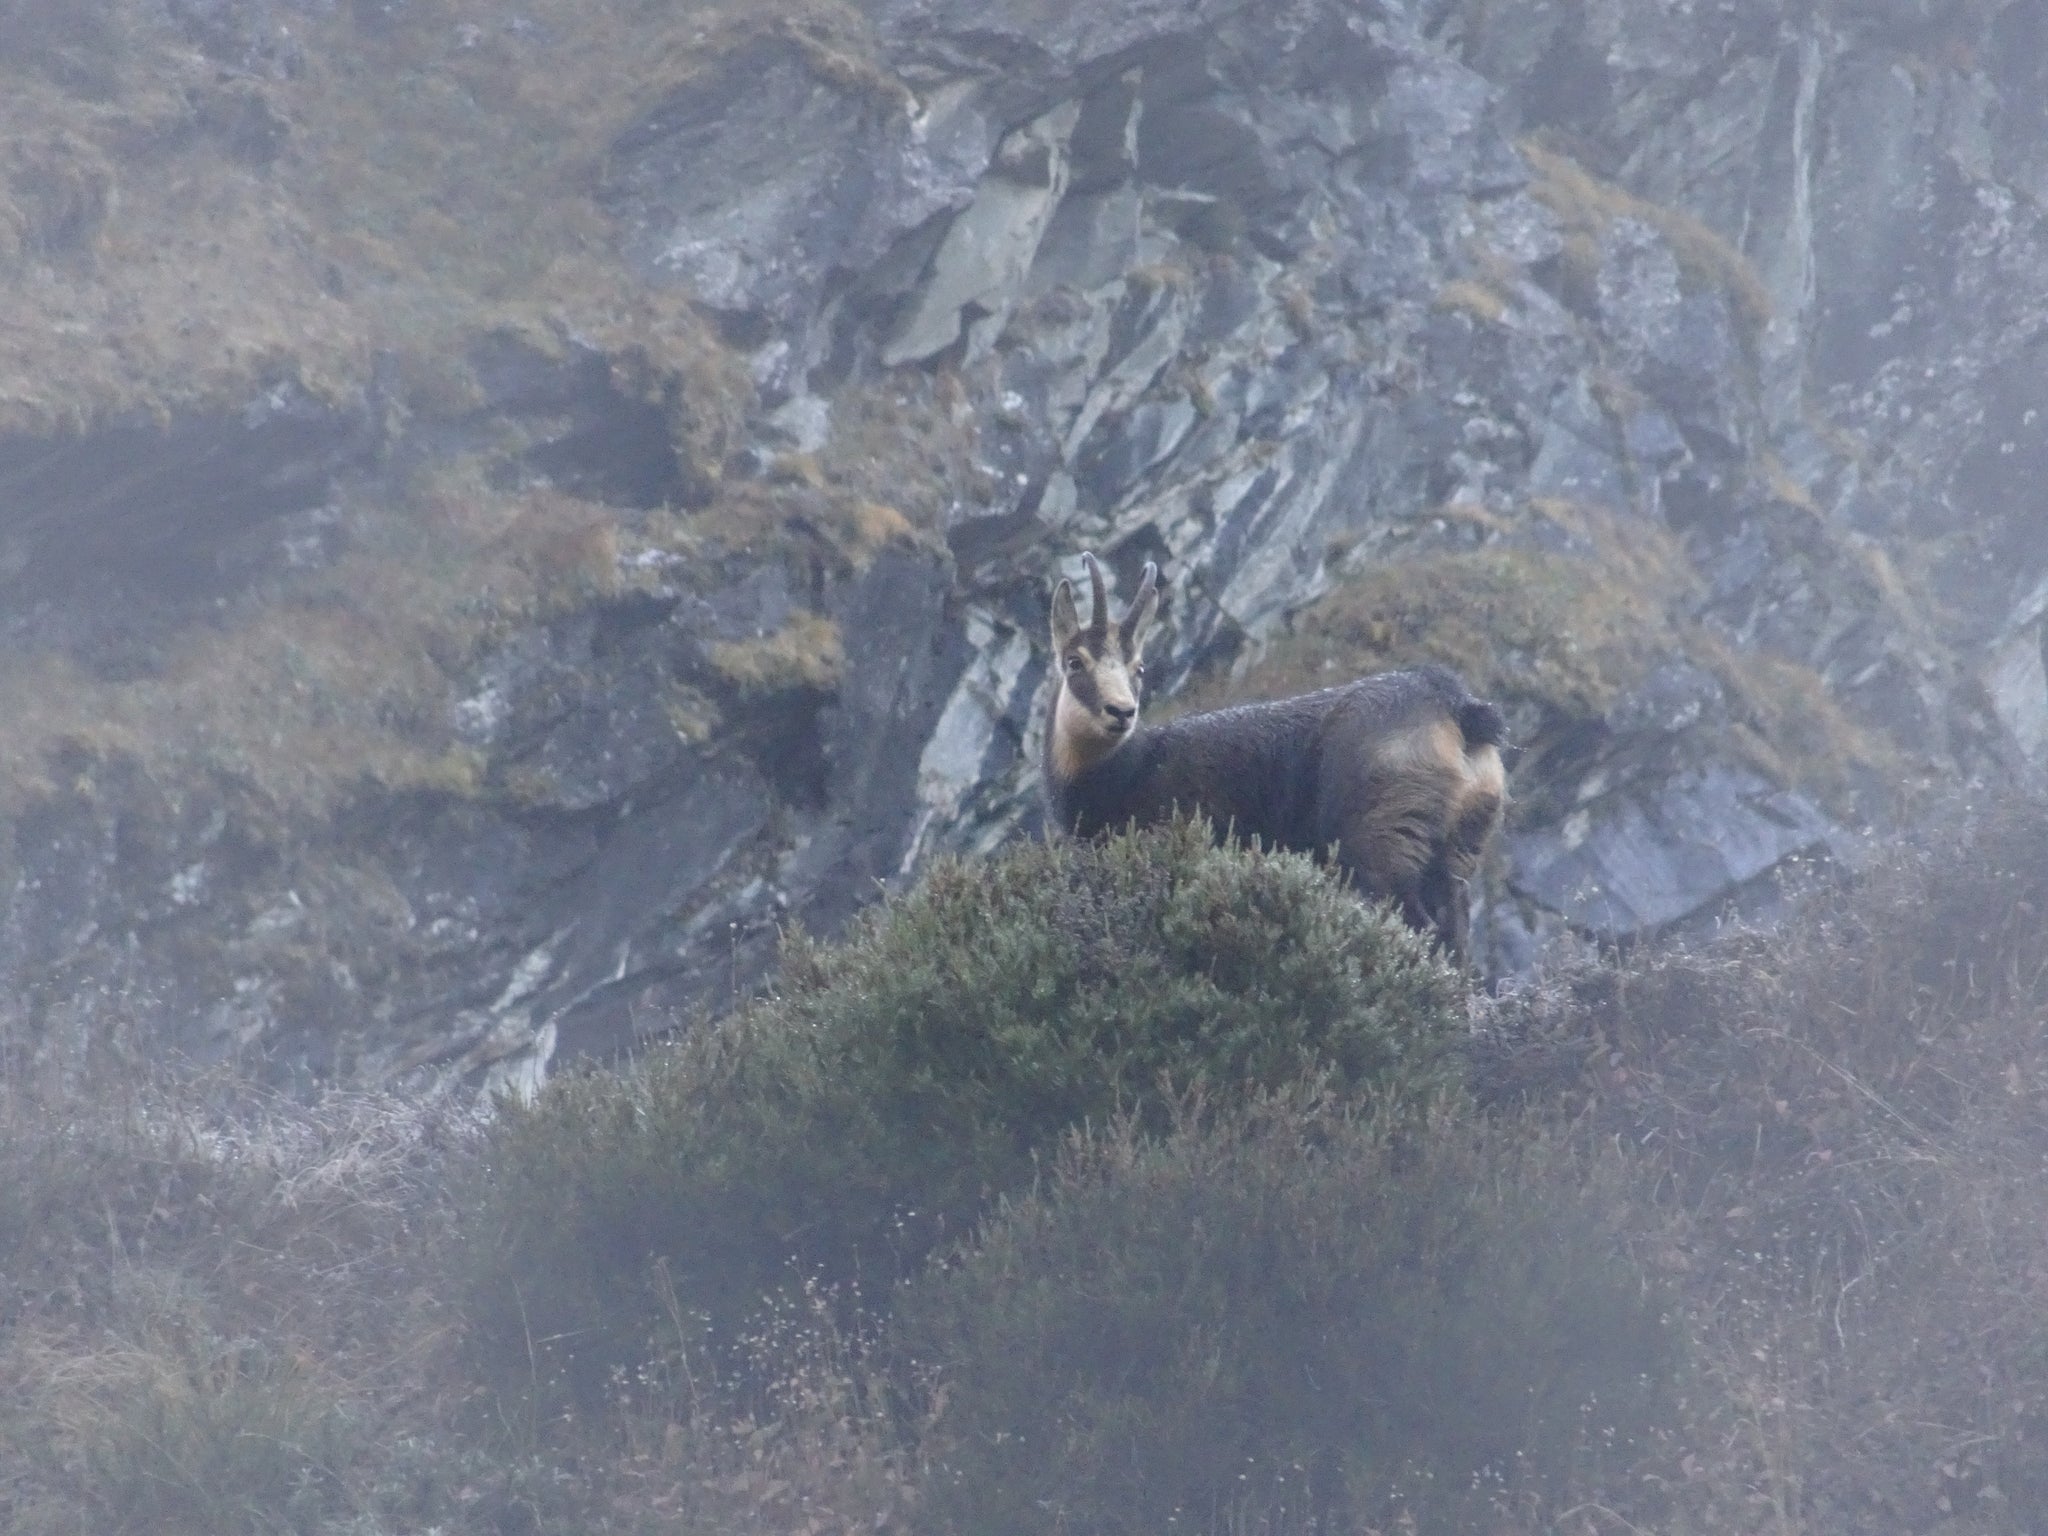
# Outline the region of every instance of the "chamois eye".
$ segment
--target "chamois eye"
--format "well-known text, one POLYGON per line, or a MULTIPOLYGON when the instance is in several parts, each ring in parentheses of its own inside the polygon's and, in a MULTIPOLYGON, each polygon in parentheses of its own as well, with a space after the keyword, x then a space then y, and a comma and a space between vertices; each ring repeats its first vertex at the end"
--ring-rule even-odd
POLYGON ((1070 673, 1079 673, 1085 668, 1082 658, 1078 656, 1069 656, 1066 661, 1066 670, 1070 673))
POLYGON ((1145 675, 1145 666, 1141 663, 1134 666, 1132 670, 1135 678, 1142 680, 1145 675))

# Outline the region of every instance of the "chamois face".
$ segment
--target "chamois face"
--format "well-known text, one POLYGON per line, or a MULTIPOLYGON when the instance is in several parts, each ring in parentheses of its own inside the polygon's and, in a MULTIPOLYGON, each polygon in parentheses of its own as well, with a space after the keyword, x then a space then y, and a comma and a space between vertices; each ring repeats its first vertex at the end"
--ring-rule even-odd
POLYGON ((1051 611, 1051 636, 1060 685, 1051 729, 1054 770, 1068 779, 1103 760, 1126 741, 1137 726, 1143 676, 1142 647, 1158 606, 1157 567, 1147 563, 1139 592, 1119 622, 1112 627, 1102 575, 1093 554, 1083 554, 1092 589, 1092 617, 1085 628, 1080 622, 1070 582, 1062 580, 1055 591, 1051 611))

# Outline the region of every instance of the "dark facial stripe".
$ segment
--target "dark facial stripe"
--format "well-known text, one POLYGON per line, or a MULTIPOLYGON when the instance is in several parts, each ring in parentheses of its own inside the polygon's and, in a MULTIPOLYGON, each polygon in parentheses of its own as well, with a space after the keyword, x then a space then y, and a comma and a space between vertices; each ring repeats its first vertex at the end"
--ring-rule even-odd
POLYGON ((1065 687, 1075 701, 1092 711, 1099 709, 1102 703, 1102 694, 1097 675, 1098 667, 1106 663, 1124 664, 1126 681, 1134 701, 1141 693, 1141 680, 1134 669, 1121 662, 1120 648, 1104 647, 1100 662, 1084 649, 1077 647, 1065 653, 1060 662, 1065 687), (1078 656, 1083 664, 1077 671, 1066 671, 1067 663, 1078 656))

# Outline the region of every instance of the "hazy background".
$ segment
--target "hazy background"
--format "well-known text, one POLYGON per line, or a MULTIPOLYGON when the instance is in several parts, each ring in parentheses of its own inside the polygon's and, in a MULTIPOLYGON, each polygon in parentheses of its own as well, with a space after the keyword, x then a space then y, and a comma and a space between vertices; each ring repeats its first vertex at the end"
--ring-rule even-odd
POLYGON ((0 1212, 0 1377, 19 1388, 0 1507, 20 1530, 199 1530, 1024 1529, 1515 1529, 2033 1532, 2041 1487, 2040 800, 2048 758, 2048 518, 2041 513, 2048 20, 2025 1, 1756 3, 908 0, 720 5, 629 0, 0 0, 0 1033, 11 1178, 0 1212), (1156 711, 1273 695, 1426 659, 1453 664, 1511 720, 1515 801, 1476 922, 1483 1000, 1372 990, 1415 958, 1257 863, 1033 866, 1048 586, 1088 548, 1126 590, 1153 560, 1172 586, 1150 670, 1156 711), (789 971, 723 1056, 705 1030, 756 992, 795 928, 857 941, 789 971), (481 1090, 530 1090, 573 1059, 594 1073, 487 1134, 467 1118, 481 1090), (1647 1321, 1611 1359, 1574 1347, 1573 1295, 1647 1321), (950 854, 1022 883, 1013 911, 922 876, 950 854), (1142 1028, 1104 998, 1133 966, 1174 1001, 1142 1028), (1100 1295, 1139 1297, 1114 1348, 1061 1309, 1100 1295), (1184 914, 1159 953, 1113 917, 1143 896, 1184 914), (1306 1068, 1337 1074, 1328 1101, 1239 1111, 1306 1068), (1189 959, 1256 942, 1276 958, 1226 986, 1189 959), (1421 1076, 1386 1075, 1359 1041, 1412 1038, 1421 1076), (848 929, 885 889, 928 912, 848 929), (1215 1114, 1167 1108, 1199 1080, 1215 1114))

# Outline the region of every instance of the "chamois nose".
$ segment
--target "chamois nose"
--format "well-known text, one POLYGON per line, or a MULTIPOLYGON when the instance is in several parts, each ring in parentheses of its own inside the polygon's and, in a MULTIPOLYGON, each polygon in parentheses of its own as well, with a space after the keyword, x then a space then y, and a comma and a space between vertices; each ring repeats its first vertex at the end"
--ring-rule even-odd
POLYGON ((1137 713, 1136 705, 1122 705, 1105 702, 1103 706, 1105 712, 1110 718, 1112 724, 1118 727, 1128 727, 1137 713))

